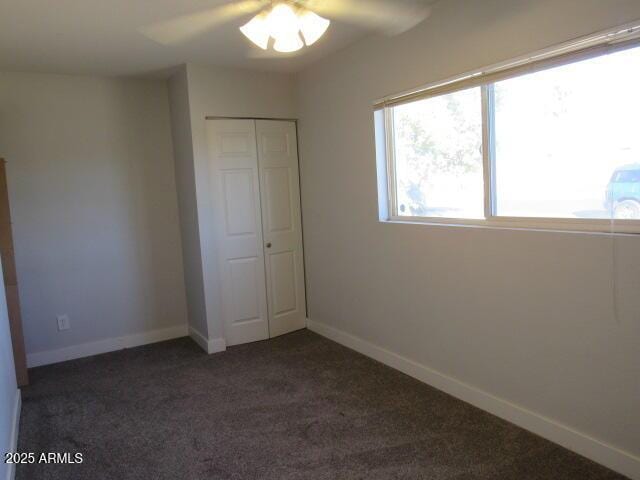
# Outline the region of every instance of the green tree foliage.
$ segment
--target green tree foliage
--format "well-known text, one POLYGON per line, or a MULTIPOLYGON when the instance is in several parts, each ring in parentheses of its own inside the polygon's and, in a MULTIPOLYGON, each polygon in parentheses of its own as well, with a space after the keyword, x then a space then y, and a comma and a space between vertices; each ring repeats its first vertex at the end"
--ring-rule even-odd
POLYGON ((399 179, 399 192, 403 197, 401 204, 412 215, 426 215, 429 205, 429 193, 434 187, 434 182, 444 175, 455 176, 462 176, 468 173, 476 173, 482 171, 482 155, 480 97, 478 90, 472 90, 424 100, 408 107, 397 107, 394 122, 396 141, 396 155, 398 163, 404 173, 399 179))

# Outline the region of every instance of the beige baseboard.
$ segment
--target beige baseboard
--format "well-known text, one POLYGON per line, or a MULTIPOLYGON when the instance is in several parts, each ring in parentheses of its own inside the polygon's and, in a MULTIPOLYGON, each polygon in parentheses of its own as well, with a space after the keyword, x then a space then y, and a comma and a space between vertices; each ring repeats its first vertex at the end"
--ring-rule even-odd
POLYGON ((221 352, 226 350, 226 342, 224 338, 219 338, 209 339, 200 332, 193 327, 189 327, 189 335, 206 353, 211 354, 221 352))
POLYGON ((31 353, 27 354, 27 363, 29 368, 61 362, 109 352, 158 342, 183 337, 188 335, 188 328, 186 324, 177 326, 160 329, 119 337, 112 338, 75 345, 59 349, 47 351, 31 353))
POLYGON ((306 328, 378 361, 464 401, 521 427, 635 480, 640 480, 640 458, 573 429, 567 426, 467 384, 407 358, 331 326, 308 319, 306 328))

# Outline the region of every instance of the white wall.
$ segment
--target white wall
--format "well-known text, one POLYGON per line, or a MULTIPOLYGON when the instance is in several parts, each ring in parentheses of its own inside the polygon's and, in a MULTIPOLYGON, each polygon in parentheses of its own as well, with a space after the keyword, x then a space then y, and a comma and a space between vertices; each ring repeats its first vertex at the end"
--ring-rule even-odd
MULTIPOLYGON (((296 118, 296 99, 295 78, 290 75, 211 67, 189 64, 186 67, 193 154, 195 190, 197 199, 198 223, 203 273, 203 288, 205 298, 209 340, 224 338, 219 287, 219 278, 215 226, 218 221, 215 216, 212 200, 216 195, 212 189, 217 187, 210 183, 205 128, 205 116, 296 118)), ((178 123, 174 122, 173 127, 174 131, 183 129, 186 121, 182 118, 178 123)), ((194 189, 186 183, 178 185, 180 189, 194 189)), ((174 76, 170 82, 176 83, 182 81, 174 76)))
POLYGON ((0 156, 6 157, 16 258, 27 354, 186 325, 186 310, 167 90, 166 82, 36 74, 0 73, 0 156), (68 313, 71 319, 71 330, 57 332, 56 314, 68 313))
POLYGON ((384 224, 378 222, 376 168, 372 103, 381 97, 533 51, 586 34, 640 18, 640 2, 632 0, 449 0, 438 3, 428 22, 400 37, 370 37, 313 65, 299 75, 299 99, 303 209, 310 318, 398 354, 452 378, 562 424, 613 448, 609 451, 640 479, 640 347, 640 236, 616 238, 619 319, 613 316, 611 289, 612 241, 608 236, 573 233, 552 233, 438 226, 384 224))
MULTIPOLYGON (((17 388, 11 339, 4 284, 4 280, 0 264, 0 454, 12 451, 14 447, 15 435, 16 402, 18 401, 19 392, 17 388)), ((5 464, 2 457, 0 464, 0 480, 8 479, 9 465, 5 464)))
POLYGON ((198 219, 198 212, 195 185, 195 173, 193 159, 193 144, 186 65, 182 65, 169 81, 169 94, 176 181, 177 189, 185 280, 189 325, 203 336, 208 337, 208 330, 204 292, 202 259, 198 219))

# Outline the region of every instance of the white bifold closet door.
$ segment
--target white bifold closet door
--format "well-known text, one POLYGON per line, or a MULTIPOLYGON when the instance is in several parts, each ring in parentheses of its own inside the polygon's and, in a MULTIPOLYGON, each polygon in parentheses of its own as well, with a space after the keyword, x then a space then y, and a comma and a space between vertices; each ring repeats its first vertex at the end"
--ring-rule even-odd
POLYGON ((296 127, 294 121, 213 119, 207 121, 207 129, 212 187, 218 193, 214 195, 217 221, 214 227, 218 233, 218 253, 223 316, 227 344, 232 345, 265 339, 304 328, 306 317, 296 127))

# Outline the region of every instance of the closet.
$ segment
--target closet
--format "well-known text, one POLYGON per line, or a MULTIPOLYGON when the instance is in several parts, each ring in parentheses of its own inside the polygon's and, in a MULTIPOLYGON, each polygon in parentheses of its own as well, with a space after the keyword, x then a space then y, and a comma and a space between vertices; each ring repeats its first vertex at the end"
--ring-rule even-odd
POLYGON ((215 218, 216 248, 222 315, 227 346, 275 337, 305 327, 306 311, 296 123, 292 121, 247 119, 209 119, 206 121, 211 192, 215 218))

